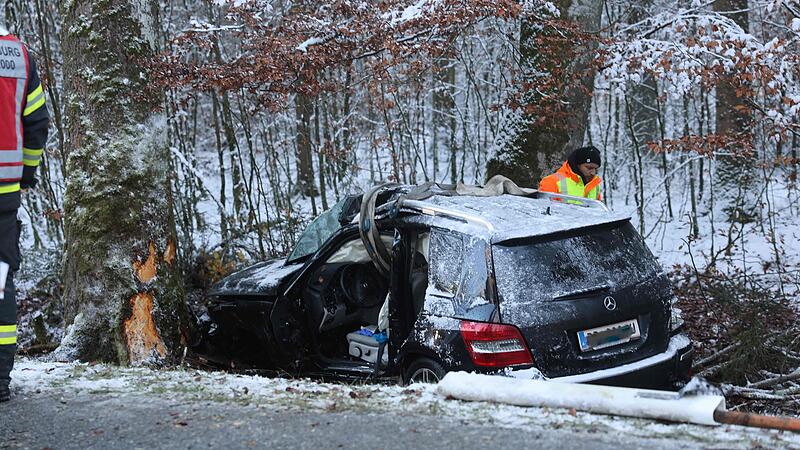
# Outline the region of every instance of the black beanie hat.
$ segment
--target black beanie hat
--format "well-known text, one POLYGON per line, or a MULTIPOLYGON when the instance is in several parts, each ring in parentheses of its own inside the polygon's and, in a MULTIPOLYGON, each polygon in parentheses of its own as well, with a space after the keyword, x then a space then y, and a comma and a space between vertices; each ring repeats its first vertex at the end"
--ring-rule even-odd
POLYGON ((601 164, 601 155, 599 150, 593 146, 589 146, 576 149, 569 155, 568 159, 569 165, 576 169, 580 164, 589 163, 594 163, 600 166, 601 164))

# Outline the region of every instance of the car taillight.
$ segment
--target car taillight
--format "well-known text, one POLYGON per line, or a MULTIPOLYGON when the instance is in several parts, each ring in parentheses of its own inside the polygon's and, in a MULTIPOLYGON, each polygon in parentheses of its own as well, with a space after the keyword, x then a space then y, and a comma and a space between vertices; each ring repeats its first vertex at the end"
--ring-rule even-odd
POLYGON ((504 367, 514 365, 533 364, 533 359, 521 333, 515 326, 499 324, 461 321, 460 330, 468 352, 474 364, 478 366, 495 367, 504 367))

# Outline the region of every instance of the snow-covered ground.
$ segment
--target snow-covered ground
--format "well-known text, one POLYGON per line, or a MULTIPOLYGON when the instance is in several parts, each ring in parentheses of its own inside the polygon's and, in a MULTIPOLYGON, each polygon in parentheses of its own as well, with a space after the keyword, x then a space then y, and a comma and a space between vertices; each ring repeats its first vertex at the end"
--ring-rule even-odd
POLYGON ((209 401, 235 404, 268 405, 270 409, 308 412, 379 411, 383 414, 400 414, 449 418, 478 424, 517 429, 555 428, 604 434, 608 436, 618 436, 621 442, 628 438, 661 439, 678 447, 751 448, 758 447, 781 448, 800 448, 800 434, 785 433, 732 426, 709 427, 693 425, 659 423, 655 421, 590 414, 569 410, 514 406, 481 402, 464 402, 439 396, 434 385, 391 386, 368 384, 332 384, 303 379, 270 378, 186 369, 156 370, 145 368, 121 368, 101 364, 59 363, 20 358, 12 375, 12 393, 19 398, 53 395, 98 395, 118 397, 144 395, 157 399, 191 402, 209 401))

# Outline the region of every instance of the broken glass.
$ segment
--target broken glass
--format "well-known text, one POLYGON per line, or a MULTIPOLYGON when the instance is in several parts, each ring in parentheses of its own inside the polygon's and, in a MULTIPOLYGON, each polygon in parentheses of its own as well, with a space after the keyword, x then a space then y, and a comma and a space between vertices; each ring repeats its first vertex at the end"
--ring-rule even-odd
POLYGON ((287 264, 291 264, 296 261, 304 257, 315 253, 341 226, 339 219, 342 209, 347 199, 344 199, 334 205, 331 209, 321 214, 307 227, 298 240, 293 250, 287 259, 287 264))

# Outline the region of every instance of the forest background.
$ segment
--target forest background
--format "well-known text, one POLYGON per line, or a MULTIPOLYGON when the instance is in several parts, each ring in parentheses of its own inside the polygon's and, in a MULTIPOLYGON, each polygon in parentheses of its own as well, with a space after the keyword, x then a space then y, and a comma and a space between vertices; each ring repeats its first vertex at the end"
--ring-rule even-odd
POLYGON ((246 263, 285 255, 307 222, 340 199, 381 182, 481 183, 498 172, 528 187, 558 167, 573 147, 595 144, 602 152, 603 200, 614 210, 627 213, 676 283, 677 302, 698 352, 694 371, 721 384, 730 398, 745 408, 797 413, 800 408, 800 336, 796 320, 800 282, 798 162, 800 97, 800 2, 760 0, 675 1, 577 0, 573 1, 391 0, 307 1, 257 0, 81 1, 5 0, 2 15, 9 29, 29 44, 44 80, 53 127, 37 190, 24 195, 23 271, 19 273, 23 351, 34 353, 57 347, 58 358, 136 363, 149 358, 153 345, 139 338, 137 351, 125 324, 133 320, 158 326, 166 346, 155 351, 165 362, 183 343, 173 323, 191 322, 189 309, 201 310, 204 290, 224 275, 246 263), (149 265, 170 268, 153 283, 149 265), (104 332, 125 345, 102 344, 104 332))

